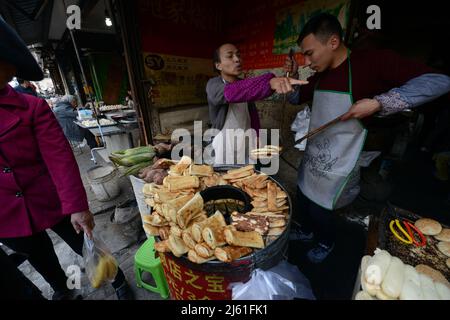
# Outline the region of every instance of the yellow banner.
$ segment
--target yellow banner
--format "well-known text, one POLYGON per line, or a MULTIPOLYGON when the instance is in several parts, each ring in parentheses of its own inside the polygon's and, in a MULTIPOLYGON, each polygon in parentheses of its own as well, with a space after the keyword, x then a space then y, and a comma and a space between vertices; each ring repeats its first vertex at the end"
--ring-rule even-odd
POLYGON ((214 74, 211 59, 206 59, 185 57, 154 53, 143 53, 146 78, 154 83, 151 92, 154 105, 159 108, 170 107, 182 105, 197 104, 207 103, 206 94, 206 83, 214 74))

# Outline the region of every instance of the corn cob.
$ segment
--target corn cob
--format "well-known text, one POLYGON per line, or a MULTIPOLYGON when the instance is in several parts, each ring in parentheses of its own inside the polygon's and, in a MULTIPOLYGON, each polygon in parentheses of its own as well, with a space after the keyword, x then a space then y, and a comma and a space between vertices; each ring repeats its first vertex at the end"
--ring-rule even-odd
POLYGON ((147 162, 142 162, 130 167, 127 167, 122 176, 136 175, 140 170, 152 164, 151 163, 150 161, 145 161, 147 162))

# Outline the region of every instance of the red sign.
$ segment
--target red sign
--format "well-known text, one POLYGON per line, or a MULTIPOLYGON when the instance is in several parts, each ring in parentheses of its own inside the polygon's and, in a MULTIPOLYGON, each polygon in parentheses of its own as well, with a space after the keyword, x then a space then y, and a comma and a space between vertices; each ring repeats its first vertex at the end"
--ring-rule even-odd
MULTIPOLYGON (((225 28, 227 31, 229 41, 237 45, 241 53, 245 70, 266 69, 283 67, 287 54, 275 55, 272 52, 273 48, 276 19, 276 12, 280 9, 298 2, 294 0, 275 0, 269 1, 249 0, 244 2, 240 1, 235 3, 233 8, 229 9, 225 28)), ((301 54, 297 54, 298 59, 302 59, 301 54)))
POLYGON ((187 57, 212 58, 214 49, 221 43, 220 37, 222 29, 222 25, 223 13, 220 6, 220 2, 205 0, 154 0, 150 1, 146 0, 138 0, 138 18, 140 30, 142 47, 142 52, 156 52, 162 54, 174 55, 187 57))
POLYGON ((181 258, 175 258, 170 254, 164 254, 160 253, 160 258, 168 284, 172 299, 179 300, 231 300, 232 294, 229 284, 233 282, 244 282, 248 280, 251 272, 250 268, 239 268, 239 273, 231 264, 226 272, 218 270, 217 272, 210 272, 200 271, 204 265, 196 265, 196 269, 187 267, 181 263, 181 258))

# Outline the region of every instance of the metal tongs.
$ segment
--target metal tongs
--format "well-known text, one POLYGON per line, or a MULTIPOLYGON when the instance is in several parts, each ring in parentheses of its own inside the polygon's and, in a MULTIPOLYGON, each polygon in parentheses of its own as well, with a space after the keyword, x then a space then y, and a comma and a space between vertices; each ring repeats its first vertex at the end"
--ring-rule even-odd
POLYGON ((331 126, 339 122, 340 122, 341 117, 345 114, 343 114, 339 116, 323 125, 311 131, 304 136, 299 139, 295 141, 295 145, 302 142, 304 140, 313 136, 331 126))

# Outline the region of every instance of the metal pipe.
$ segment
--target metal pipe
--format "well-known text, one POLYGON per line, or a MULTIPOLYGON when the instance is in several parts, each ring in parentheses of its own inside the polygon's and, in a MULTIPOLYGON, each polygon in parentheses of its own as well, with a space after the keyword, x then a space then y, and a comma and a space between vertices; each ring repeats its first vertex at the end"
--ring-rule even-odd
MULTIPOLYGON (((73 43, 74 49, 80 69, 81 69, 83 85, 84 85, 84 90, 87 95, 91 101, 96 101, 95 98, 93 99, 90 92, 87 80, 82 63, 77 46, 74 36, 73 32, 69 27, 68 30, 73 43)), ((96 108, 94 106, 93 110, 95 117, 97 121, 97 125, 99 129, 100 134, 103 147, 100 147, 91 149, 91 156, 92 156, 91 160, 96 164, 96 159, 94 154, 93 151, 104 149, 106 149, 106 144, 98 116, 96 108)), ((65 0, 63 0, 64 7, 67 8, 67 6, 65 0)))
MULTIPOLYGON (((68 29, 73 45, 74 49, 81 72, 82 76, 83 86, 84 84, 84 90, 87 95, 91 101, 95 101, 92 97, 89 88, 87 80, 82 63, 77 46, 73 32, 69 27, 68 29)), ((64 7, 67 8, 67 6, 65 0, 63 0, 64 7)), ((93 111, 96 113, 96 110, 93 111)), ((65 14, 67 14, 66 11, 65 14)))

